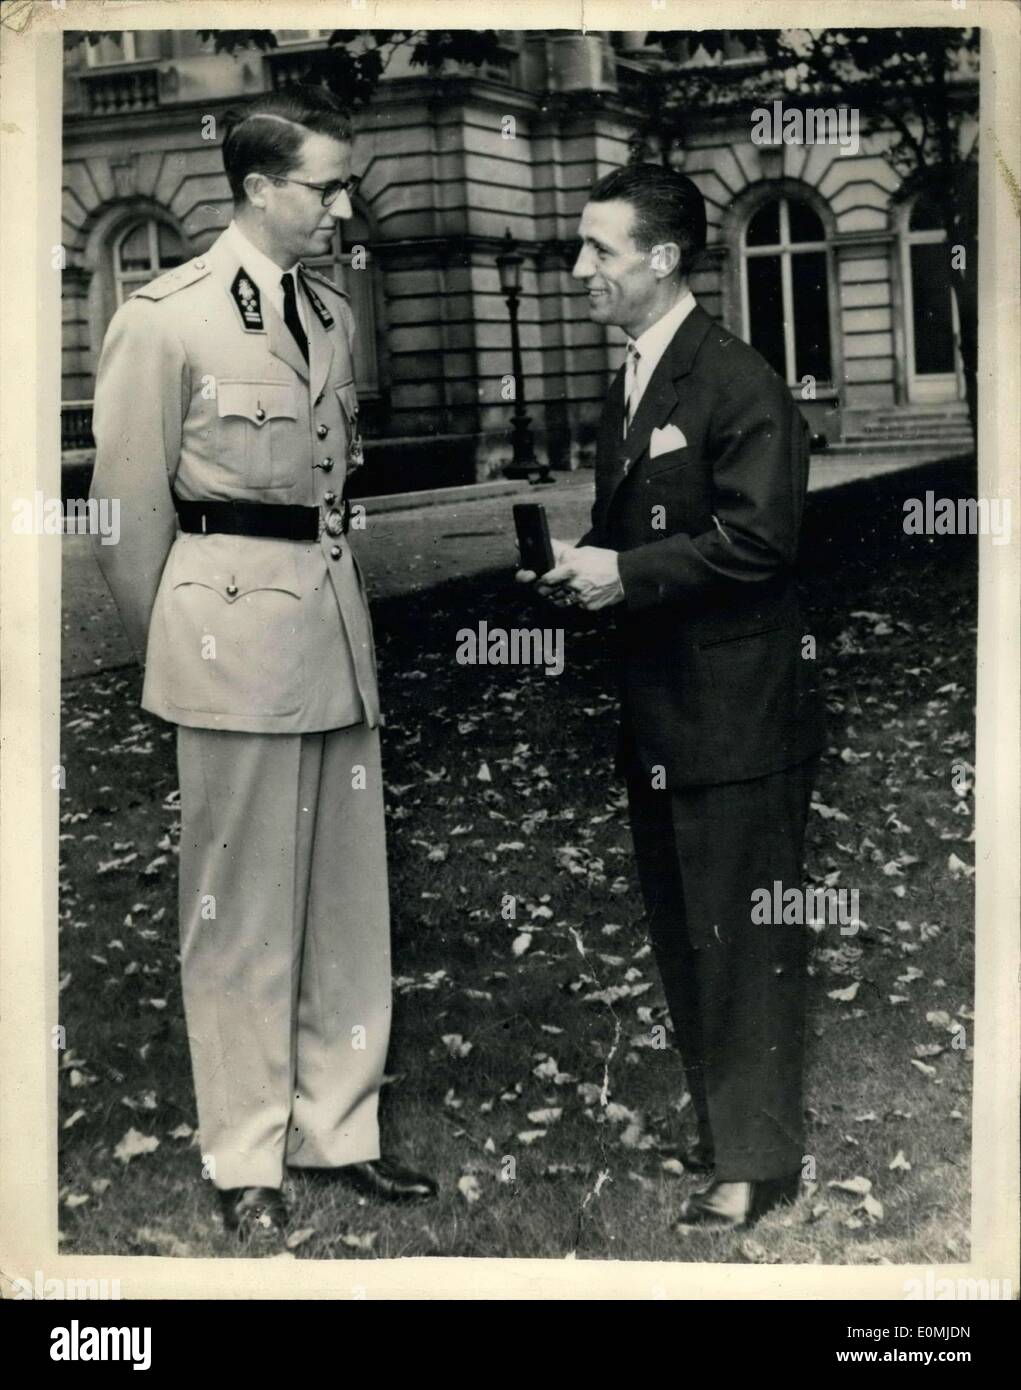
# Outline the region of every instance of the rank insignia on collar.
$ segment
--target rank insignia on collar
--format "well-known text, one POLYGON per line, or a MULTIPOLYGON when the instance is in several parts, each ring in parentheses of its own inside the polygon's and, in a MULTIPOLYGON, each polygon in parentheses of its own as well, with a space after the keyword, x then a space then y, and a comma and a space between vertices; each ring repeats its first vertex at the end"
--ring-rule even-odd
POLYGON ((328 329, 334 327, 334 319, 319 296, 312 287, 305 276, 301 276, 301 283, 317 315, 324 327, 328 329))
POLYGON ((245 331, 252 332, 265 332, 259 289, 241 267, 231 285, 231 294, 240 313, 245 331))

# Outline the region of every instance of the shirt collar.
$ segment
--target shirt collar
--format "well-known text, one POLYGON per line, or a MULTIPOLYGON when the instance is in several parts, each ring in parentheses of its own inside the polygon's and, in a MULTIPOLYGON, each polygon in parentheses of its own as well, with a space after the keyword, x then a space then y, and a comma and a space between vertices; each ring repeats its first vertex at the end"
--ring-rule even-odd
POLYGON ((697 305, 694 296, 690 288, 671 308, 633 342, 640 356, 639 368, 646 376, 654 370, 670 342, 686 318, 697 305))
POLYGON ((286 272, 249 240, 235 220, 228 225, 226 233, 245 270, 254 281, 262 294, 276 304, 282 304, 282 292, 281 279, 284 273, 294 273, 302 265, 298 261, 286 272))

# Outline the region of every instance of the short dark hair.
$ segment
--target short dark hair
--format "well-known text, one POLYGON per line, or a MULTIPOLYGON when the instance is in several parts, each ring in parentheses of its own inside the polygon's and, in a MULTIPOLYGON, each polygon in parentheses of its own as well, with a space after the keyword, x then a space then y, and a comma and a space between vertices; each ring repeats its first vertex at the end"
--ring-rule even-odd
POLYGON ((223 161, 236 206, 245 202, 244 178, 251 172, 260 172, 270 176, 286 176, 298 165, 300 148, 309 132, 325 134, 346 143, 352 138, 350 121, 336 98, 324 87, 296 84, 284 90, 265 95, 244 106, 233 108, 224 115, 223 161))
POLYGON ((679 272, 683 277, 689 274, 706 244, 706 215, 704 198, 697 186, 690 178, 674 170, 653 163, 639 163, 616 169, 599 180, 588 195, 591 202, 626 201, 634 208, 633 240, 640 250, 649 251, 655 245, 670 241, 678 244, 680 251, 679 272))

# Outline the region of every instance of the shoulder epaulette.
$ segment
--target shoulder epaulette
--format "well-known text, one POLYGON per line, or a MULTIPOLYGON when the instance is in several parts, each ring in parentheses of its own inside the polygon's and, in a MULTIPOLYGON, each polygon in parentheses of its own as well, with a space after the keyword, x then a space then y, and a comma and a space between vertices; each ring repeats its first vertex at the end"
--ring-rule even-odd
POLYGON ((169 270, 150 283, 134 291, 130 298, 139 297, 151 300, 160 300, 200 280, 210 273, 209 267, 204 258, 198 257, 169 270))
POLYGON ((318 284, 324 286, 343 299, 349 300, 350 296, 336 285, 333 281, 320 273, 303 266, 302 269, 302 275, 307 279, 313 280, 318 284))

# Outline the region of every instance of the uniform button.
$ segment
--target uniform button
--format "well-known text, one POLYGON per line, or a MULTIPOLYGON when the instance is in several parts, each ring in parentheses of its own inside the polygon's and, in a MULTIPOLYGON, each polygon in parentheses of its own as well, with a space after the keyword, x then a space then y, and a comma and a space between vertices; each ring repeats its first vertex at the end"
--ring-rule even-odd
POLYGON ((204 260, 200 259, 196 259, 194 262, 194 269, 200 270, 205 268, 205 264, 204 260))
POLYGON ((338 545, 331 546, 330 555, 333 560, 339 560, 342 555, 342 547, 338 545))
POLYGON ((325 472, 331 471, 334 465, 334 460, 330 457, 326 457, 317 465, 325 472))
POLYGON ((316 431, 317 435, 320 439, 327 437, 330 428, 325 424, 321 423, 317 425, 316 431))
POLYGON ((332 506, 336 499, 336 493, 332 491, 328 491, 324 494, 323 501, 328 506, 332 506))
POLYGON ((338 510, 332 510, 328 514, 325 520, 325 528, 330 536, 338 536, 343 534, 344 524, 343 514, 338 510))
POLYGON ((265 410, 259 405, 255 411, 255 416, 257 420, 261 422, 265 419, 265 410))
POLYGON ((239 593, 238 586, 234 583, 229 583, 226 587, 226 594, 230 597, 234 597, 239 593))

